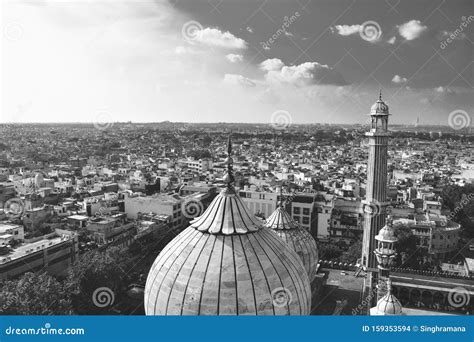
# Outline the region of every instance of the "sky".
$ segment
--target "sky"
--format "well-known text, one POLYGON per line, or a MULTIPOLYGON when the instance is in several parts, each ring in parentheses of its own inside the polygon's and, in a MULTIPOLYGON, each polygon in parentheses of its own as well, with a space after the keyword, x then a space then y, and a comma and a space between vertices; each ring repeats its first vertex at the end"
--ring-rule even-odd
POLYGON ((237 122, 268 123, 280 119, 295 123, 365 123, 371 106, 377 100, 380 89, 392 115, 389 122, 399 124, 423 124, 446 125, 452 111, 465 111, 472 118, 474 106, 473 74, 474 6, 472 0, 275 0, 268 1, 244 0, 18 0, 2 2, 2 110, 0 122, 111 122, 122 121, 145 122, 237 122))

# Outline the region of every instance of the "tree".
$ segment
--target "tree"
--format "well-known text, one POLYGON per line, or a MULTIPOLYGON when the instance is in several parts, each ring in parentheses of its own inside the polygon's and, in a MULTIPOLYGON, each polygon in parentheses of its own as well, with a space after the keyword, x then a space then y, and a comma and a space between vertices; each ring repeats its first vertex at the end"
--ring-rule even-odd
POLYGON ((362 241, 358 240, 352 244, 348 249, 348 250, 343 253, 340 258, 341 262, 350 263, 355 264, 359 258, 360 260, 362 256, 362 241))
POLYGON ((338 259, 341 255, 342 254, 342 250, 336 245, 330 242, 326 243, 323 243, 319 245, 319 251, 320 259, 325 260, 334 260, 338 259))
POLYGON ((68 277, 66 281, 67 287, 71 293, 72 303, 74 309, 77 314, 107 314, 116 297, 120 295, 126 283, 127 271, 126 261, 124 259, 124 250, 117 247, 112 247, 104 251, 100 251, 96 250, 85 253, 82 257, 70 270, 68 277), (113 300, 107 305, 103 307, 97 304, 99 291, 102 288, 106 288, 113 300))
POLYGON ((0 314, 5 315, 63 315, 72 314, 71 303, 71 299, 67 290, 63 284, 47 273, 33 273, 29 272, 24 274, 21 278, 4 282, 0 290, 0 314))

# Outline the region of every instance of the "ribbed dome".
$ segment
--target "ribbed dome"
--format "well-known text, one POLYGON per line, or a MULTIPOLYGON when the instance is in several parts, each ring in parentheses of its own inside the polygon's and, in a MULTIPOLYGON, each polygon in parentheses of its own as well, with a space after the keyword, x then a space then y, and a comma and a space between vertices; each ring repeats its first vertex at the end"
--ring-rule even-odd
POLYGON ((382 100, 381 92, 380 94, 379 96, 379 100, 373 104, 371 108, 370 115, 378 114, 389 115, 389 109, 388 105, 382 100))
POLYGON ((376 309, 377 307, 377 313, 380 315, 402 315, 402 306, 398 299, 391 293, 391 284, 389 280, 387 283, 387 294, 378 301, 377 304, 376 309))
POLYGON ((268 218, 265 226, 274 231, 288 244, 290 248, 296 252, 302 261, 311 283, 314 279, 317 273, 318 255, 318 248, 316 242, 309 232, 302 228, 298 223, 294 221, 285 209, 280 205, 268 218))
POLYGON ((261 222, 248 212, 246 206, 235 192, 231 184, 233 180, 231 160, 229 157, 227 181, 228 185, 213 201, 203 215, 192 221, 191 225, 170 242, 157 257, 148 275, 145 288, 145 311, 147 315, 306 315, 310 314, 311 293, 309 280, 301 261, 296 254, 273 232, 264 228, 261 222))

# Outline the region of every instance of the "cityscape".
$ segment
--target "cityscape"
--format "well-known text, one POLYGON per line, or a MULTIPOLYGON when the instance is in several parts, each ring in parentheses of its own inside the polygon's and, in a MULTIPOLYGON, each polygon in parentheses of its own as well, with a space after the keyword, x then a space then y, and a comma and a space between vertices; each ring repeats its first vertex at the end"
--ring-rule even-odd
POLYGON ((6 5, 5 47, 0 134, 0 315, 61 315, 234 316, 238 315, 367 316, 473 315, 474 306, 474 135, 472 129, 472 27, 472 1, 455 1, 450 4, 423 1, 357 5, 347 1, 256 2, 239 8, 237 1, 183 1, 179 0, 89 4, 47 1, 39 5, 24 1, 6 5), (34 23, 52 35, 46 49, 29 61, 32 42, 45 43, 30 26, 34 23), (369 7, 374 18, 359 19, 369 7), (425 45, 435 50, 420 58, 425 45), (440 17, 452 19, 440 25, 440 17))

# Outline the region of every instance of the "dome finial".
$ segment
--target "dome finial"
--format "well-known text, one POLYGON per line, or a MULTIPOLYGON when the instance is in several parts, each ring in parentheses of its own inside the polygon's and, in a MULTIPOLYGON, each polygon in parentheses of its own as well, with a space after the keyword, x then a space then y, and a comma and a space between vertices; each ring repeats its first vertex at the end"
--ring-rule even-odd
POLYGON ((392 288, 391 280, 392 279, 388 278, 386 284, 386 286, 387 294, 389 294, 390 296, 392 288))
POLYGON ((227 186, 230 190, 232 187, 233 182, 234 184, 233 165, 233 160, 231 156, 232 154, 232 147, 231 134, 229 134, 228 139, 227 153, 228 155, 226 159, 227 169, 227 173, 224 178, 225 183, 227 183, 227 186))
POLYGON ((282 187, 280 187, 278 192, 279 196, 278 207, 283 207, 283 191, 282 187))
POLYGON ((382 91, 380 88, 379 93, 379 100, 382 101, 382 91))

